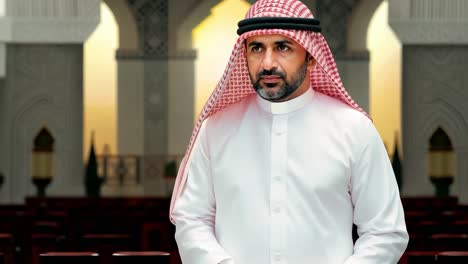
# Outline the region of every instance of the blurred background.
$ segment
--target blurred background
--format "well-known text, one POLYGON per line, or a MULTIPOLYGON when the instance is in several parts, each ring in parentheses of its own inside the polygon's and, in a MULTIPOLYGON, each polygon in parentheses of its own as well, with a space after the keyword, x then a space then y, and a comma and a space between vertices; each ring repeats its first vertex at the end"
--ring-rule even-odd
MULTIPOLYGON (((14 1, 2 0, 0 4, 0 78, 0 142, 3 147, 0 157, 0 172, 3 182, 0 192, 0 201, 18 203, 38 192, 37 181, 50 181, 46 185, 48 195, 82 196, 86 191, 86 171, 91 155, 95 159, 100 196, 170 196, 176 172, 184 153, 198 114, 223 73, 236 39, 236 25, 254 1, 240 0, 169 1, 121 0, 68 0, 14 1)), ((468 95, 466 89, 466 44, 468 37, 465 30, 467 3, 462 0, 440 3, 434 0, 358 0, 342 1, 304 1, 322 23, 323 33, 332 51, 345 87, 357 103, 369 113, 382 138, 394 167, 401 193, 406 196, 437 195, 436 181, 447 181, 446 193, 468 203, 468 167, 463 165, 463 158, 468 158, 465 116, 467 112, 463 99, 468 95)))
MULTIPOLYGON (((86 237, 80 230, 62 227, 65 222, 77 228, 82 222, 66 222, 73 218, 89 222, 90 228, 109 231, 122 230, 130 234, 138 249, 166 249, 177 254, 171 234, 173 226, 167 221, 167 209, 178 168, 183 157, 197 116, 223 73, 236 39, 237 23, 255 0, 0 0, 0 189, 1 219, 12 219, 1 223, 5 232, 15 230, 6 240, 16 239, 9 252, 10 261, 21 259, 22 263, 35 263, 39 245, 46 245, 44 236, 38 236, 36 245, 30 239, 31 234, 52 232, 51 242, 57 250, 57 233, 70 246, 86 237), (138 230, 129 229, 128 225, 110 227, 109 215, 130 218, 138 230), (18 227, 18 219, 28 216, 32 223, 18 227), (92 225, 93 220, 104 225, 92 225), (155 231, 155 241, 149 234, 155 231), (103 216, 98 212, 112 212, 103 216)), ((408 226, 416 242, 410 244, 412 249, 426 249, 440 245, 450 245, 451 236, 428 242, 434 233, 468 234, 468 165, 468 30, 468 0, 303 0, 321 22, 322 31, 332 51, 345 87, 357 103, 370 114, 386 148, 393 167, 405 208, 408 226)))
MULTIPOLYGON (((1 177, 0 201, 18 203, 38 192, 38 182, 44 183, 49 196, 85 196, 88 164, 95 164, 97 172, 94 180, 102 196, 170 196, 176 172, 184 153, 198 114, 223 73, 236 39, 236 24, 254 1, 240 0, 169 1, 165 0, 85 0, 21 0, 17 1, 1 0, 0 5, 0 111, 1 177)), ((468 170, 463 161, 468 155, 466 131, 468 110, 463 99, 468 96, 466 89, 466 45, 468 38, 466 30, 468 3, 462 0, 441 3, 434 0, 343 0, 304 1, 322 23, 323 33, 332 51, 344 85, 356 102, 369 113, 382 138, 394 167, 402 196, 440 196, 442 181, 445 194, 468 203, 468 170)))

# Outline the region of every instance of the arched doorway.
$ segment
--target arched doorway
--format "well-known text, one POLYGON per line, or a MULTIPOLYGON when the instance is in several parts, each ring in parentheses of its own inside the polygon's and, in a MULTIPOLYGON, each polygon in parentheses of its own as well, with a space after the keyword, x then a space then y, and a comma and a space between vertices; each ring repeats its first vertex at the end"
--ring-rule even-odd
POLYGON ((139 47, 139 37, 135 18, 125 0, 102 0, 101 5, 101 23, 84 45, 84 84, 85 88, 84 135, 84 159, 88 154, 91 131, 96 131, 96 147, 98 154, 104 152, 115 154, 119 153, 119 129, 118 116, 121 111, 117 92, 121 86, 133 83, 133 88, 137 90, 135 83, 135 70, 129 72, 127 68, 135 65, 126 66, 127 62, 118 62, 116 58, 118 53, 129 53, 137 51, 139 47))
POLYGON ((118 47, 118 30, 115 18, 109 7, 103 1, 101 4, 101 18, 100 23, 96 29, 84 45, 84 125, 84 157, 87 157, 89 150, 89 144, 92 131, 96 131, 96 152, 101 153, 105 145, 108 145, 111 153, 116 153, 116 124, 117 100, 116 96, 117 88, 117 73, 115 57, 115 53, 118 47))
POLYGON ((383 140, 387 145, 389 154, 391 155, 397 144, 401 150, 401 142, 394 142, 398 139, 402 139, 401 132, 401 43, 391 29, 388 23, 388 1, 382 1, 378 6, 369 22, 367 33, 367 47, 370 53, 369 68, 369 85, 370 113, 373 119, 374 124, 378 130, 383 140))

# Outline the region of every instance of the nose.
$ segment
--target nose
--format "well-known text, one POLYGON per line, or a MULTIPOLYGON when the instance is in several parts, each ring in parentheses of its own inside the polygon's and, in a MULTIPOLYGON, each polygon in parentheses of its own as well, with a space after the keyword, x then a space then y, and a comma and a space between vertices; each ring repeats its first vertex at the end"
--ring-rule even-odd
POLYGON ((267 49, 264 55, 262 62, 262 68, 265 70, 273 70, 277 68, 277 59, 274 53, 271 49, 267 49))

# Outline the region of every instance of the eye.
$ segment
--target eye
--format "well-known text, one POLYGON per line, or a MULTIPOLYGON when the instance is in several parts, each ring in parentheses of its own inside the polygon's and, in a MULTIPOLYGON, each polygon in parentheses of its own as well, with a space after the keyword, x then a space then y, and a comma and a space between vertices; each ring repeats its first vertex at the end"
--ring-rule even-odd
POLYGON ((261 46, 252 46, 251 49, 252 52, 260 52, 262 50, 261 46))
POLYGON ((285 51, 289 50, 289 47, 285 45, 281 44, 278 46, 278 50, 281 51, 285 51))

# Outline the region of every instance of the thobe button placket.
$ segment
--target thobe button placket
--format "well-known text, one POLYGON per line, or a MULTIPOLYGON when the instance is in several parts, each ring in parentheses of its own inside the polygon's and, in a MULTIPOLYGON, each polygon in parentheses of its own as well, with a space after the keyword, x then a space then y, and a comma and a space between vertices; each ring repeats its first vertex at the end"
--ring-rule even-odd
POLYGON ((270 162, 271 166, 270 183, 270 208, 271 212, 270 225, 270 261, 279 264, 283 262, 281 255, 286 249, 286 222, 285 218, 286 194, 286 182, 282 180, 282 176, 286 175, 287 147, 287 123, 288 119, 287 115, 282 114, 278 115, 273 115, 271 137, 271 158, 270 162))

